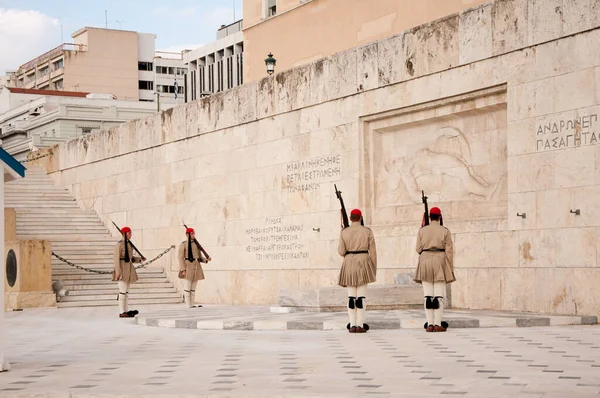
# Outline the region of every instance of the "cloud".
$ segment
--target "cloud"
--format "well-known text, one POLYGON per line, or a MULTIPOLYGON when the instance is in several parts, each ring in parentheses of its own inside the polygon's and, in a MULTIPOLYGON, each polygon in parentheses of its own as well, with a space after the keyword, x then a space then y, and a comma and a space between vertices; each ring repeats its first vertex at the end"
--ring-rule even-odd
POLYGON ((4 74, 6 69, 17 69, 19 66, 40 55, 60 44, 60 25, 59 20, 33 10, 25 10, 0 8, 0 75, 4 74))

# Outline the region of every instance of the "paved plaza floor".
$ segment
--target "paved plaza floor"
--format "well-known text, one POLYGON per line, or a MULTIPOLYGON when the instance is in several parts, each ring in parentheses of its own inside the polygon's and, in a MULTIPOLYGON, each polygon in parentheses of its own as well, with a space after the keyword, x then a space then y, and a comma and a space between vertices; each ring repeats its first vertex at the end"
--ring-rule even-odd
MULTIPOLYGON (((209 330, 169 327, 148 327, 133 319, 118 319, 117 308, 96 308, 27 310, 7 313, 6 332, 7 357, 12 366, 12 371, 0 373, 0 397, 7 397, 232 397, 364 397, 377 396, 420 397, 449 396, 480 397, 600 397, 600 326, 559 326, 451 328, 445 333, 426 333, 422 328, 374 329, 365 334, 350 334, 343 330, 209 330)), ((269 313, 268 309, 229 307, 182 310, 181 306, 141 307, 140 320, 149 314, 180 318, 182 312, 199 311, 235 314, 247 309, 249 321, 269 313)), ((473 319, 483 319, 472 312, 473 319)))

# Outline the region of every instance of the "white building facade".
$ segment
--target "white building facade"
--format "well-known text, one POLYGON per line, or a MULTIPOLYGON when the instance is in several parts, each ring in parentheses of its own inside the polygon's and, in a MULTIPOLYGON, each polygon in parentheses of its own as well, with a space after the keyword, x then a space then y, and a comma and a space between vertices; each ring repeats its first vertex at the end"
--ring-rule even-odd
POLYGON ((184 63, 187 67, 186 86, 186 102, 195 100, 203 96, 222 91, 241 85, 244 81, 243 70, 243 54, 244 48, 242 26, 242 19, 230 25, 221 27, 217 34, 217 40, 207 45, 183 54, 184 63))
POLYGON ((38 149, 51 146, 70 139, 112 127, 124 122, 141 118, 154 114, 157 106, 153 103, 132 101, 121 101, 113 99, 108 95, 61 92, 47 92, 53 95, 39 95, 40 90, 13 89, 5 88, 0 91, 0 104, 4 104, 4 108, 0 106, 0 139, 5 150, 19 161, 25 160, 29 152, 38 149), (33 90, 34 94, 27 94, 33 90))

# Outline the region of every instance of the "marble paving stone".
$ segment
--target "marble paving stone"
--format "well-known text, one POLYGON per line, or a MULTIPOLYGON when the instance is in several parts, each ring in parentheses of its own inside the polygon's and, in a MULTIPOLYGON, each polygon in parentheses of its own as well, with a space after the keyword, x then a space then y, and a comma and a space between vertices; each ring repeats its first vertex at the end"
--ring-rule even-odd
MULTIPOLYGON (((424 397, 447 395, 499 398, 507 396, 584 397, 600 392, 600 352, 589 345, 598 340, 598 326, 569 326, 501 327, 462 329, 450 329, 444 334, 428 333, 421 329, 372 330, 362 335, 353 335, 344 330, 288 330, 284 331, 236 330, 203 330, 179 328, 150 328, 131 320, 126 323, 113 319, 112 308, 89 310, 90 317, 76 316, 77 310, 46 312, 35 311, 7 316, 7 339, 12 342, 6 353, 8 361, 19 364, 0 376, 5 387, 20 391, 6 391, 0 387, 0 398, 16 393, 31 397, 41 393, 58 395, 61 391, 72 390, 73 398, 88 395, 126 397, 118 392, 125 391, 132 396, 142 396, 150 391, 157 396, 189 396, 190 380, 203 384, 206 393, 215 397, 244 395, 277 396, 368 396, 370 392, 381 392, 388 396, 396 396, 399 391, 406 396, 424 397), (142 351, 123 361, 123 348, 158 338, 159 346, 142 351), (69 344, 61 359, 70 366, 48 367, 56 364, 55 352, 42 352, 48 343, 59 348, 69 344), (97 350, 98 343, 119 335, 115 343, 97 350), (48 337, 42 340, 30 337, 39 335, 40 325, 44 325, 48 337), (140 381, 132 385, 122 378, 123 372, 140 381), (439 359, 433 362, 423 360, 424 351, 426 355, 437 354, 439 359), (186 358, 174 358, 177 352, 186 352, 186 358), (119 368, 102 372, 95 371, 102 368, 119 368), (32 384, 10 384, 33 380, 32 384), (77 356, 82 352, 90 352, 86 357, 77 356), (105 374, 90 378, 93 372, 105 374), (85 333, 86 339, 75 338, 85 333), (162 369, 170 373, 156 373, 162 369), (95 386, 86 388, 72 386, 95 386)), ((314 313, 304 318, 294 318, 297 322, 314 321, 314 313)))

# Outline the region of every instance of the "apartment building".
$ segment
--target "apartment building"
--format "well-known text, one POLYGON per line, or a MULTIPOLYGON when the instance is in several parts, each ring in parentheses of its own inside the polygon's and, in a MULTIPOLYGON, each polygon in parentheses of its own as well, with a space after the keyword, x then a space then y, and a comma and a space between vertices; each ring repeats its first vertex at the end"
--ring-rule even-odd
POLYGON ((244 75, 246 82, 255 81, 267 76, 265 61, 270 51, 277 61, 276 70, 284 70, 303 65, 348 49, 380 39, 483 3, 487 0, 379 0, 375 1, 355 0, 243 0, 243 26, 244 42, 248 50, 244 61, 244 75))
POLYGON ((214 42, 194 50, 184 52, 183 57, 184 63, 187 68, 186 87, 186 102, 196 100, 202 96, 226 90, 244 83, 244 46, 242 28, 242 19, 227 26, 223 25, 218 31, 214 42))
MULTIPOLYGON (((131 31, 85 27, 72 34, 72 43, 64 43, 20 66, 16 72, 11 75, 11 85, 18 88, 46 90, 101 93, 112 94, 118 100, 151 102, 160 101, 160 110, 176 105, 174 88, 178 70, 183 68, 183 60, 180 54, 174 57, 163 57, 155 51, 156 35, 131 31), (157 74, 155 65, 174 71, 169 85, 162 74, 157 74)), ((179 84, 183 85, 184 81, 181 75, 179 84)))
POLYGON ((18 160, 25 160, 30 151, 50 146, 77 137, 112 127, 124 122, 141 118, 156 113, 155 105, 147 102, 117 100, 111 95, 80 92, 28 89, 5 87, 0 90, 0 138, 4 149, 18 160))

